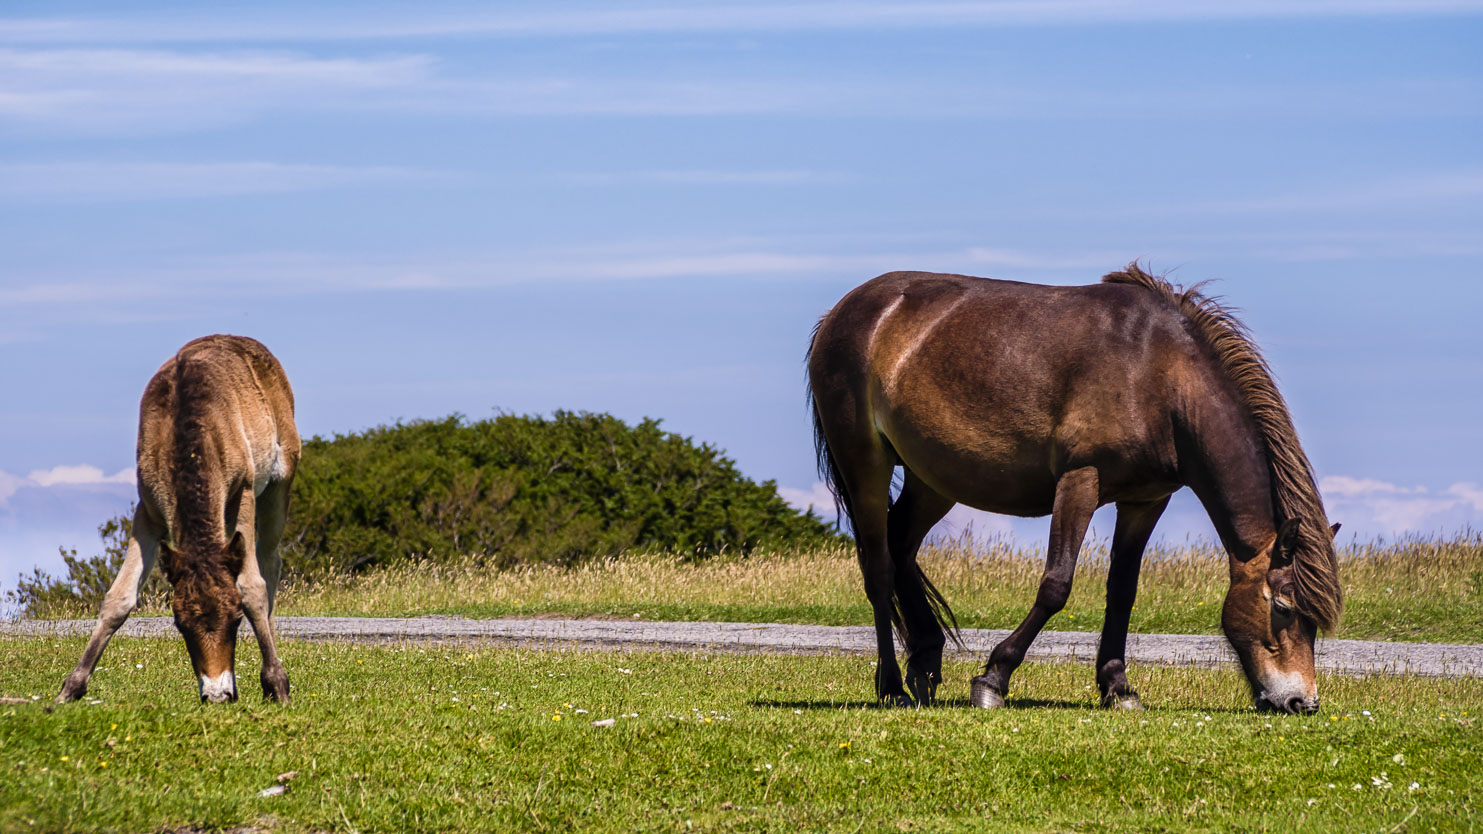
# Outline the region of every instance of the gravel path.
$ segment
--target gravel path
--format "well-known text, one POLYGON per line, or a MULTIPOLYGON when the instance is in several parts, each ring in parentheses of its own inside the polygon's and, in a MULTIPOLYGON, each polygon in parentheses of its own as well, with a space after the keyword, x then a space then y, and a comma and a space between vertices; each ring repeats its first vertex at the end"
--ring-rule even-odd
MULTIPOLYGON (((741 623, 650 622, 634 620, 484 619, 431 616, 412 618, 349 618, 281 617, 276 624, 281 638, 300 640, 393 643, 408 641, 435 643, 478 642, 537 647, 575 646, 605 649, 634 648, 746 652, 874 654, 872 628, 741 623)), ((1406 674, 1439 677, 1483 677, 1483 645, 1399 643, 1341 640, 1318 640, 1317 665, 1320 670, 1349 674, 1406 674)), ((1236 658, 1222 637, 1194 635, 1132 635, 1128 636, 1127 659, 1132 662, 1204 667, 1235 666, 1236 658)), ((1099 635, 1078 632, 1042 632, 1029 651, 1029 659, 1093 661, 1099 635)), ((94 626, 91 620, 0 622, 0 636, 39 636, 86 635, 94 626)), ((963 631, 965 655, 984 658, 1008 631, 969 629, 963 631)), ((169 618, 131 618, 120 632, 123 636, 176 636, 169 618)))

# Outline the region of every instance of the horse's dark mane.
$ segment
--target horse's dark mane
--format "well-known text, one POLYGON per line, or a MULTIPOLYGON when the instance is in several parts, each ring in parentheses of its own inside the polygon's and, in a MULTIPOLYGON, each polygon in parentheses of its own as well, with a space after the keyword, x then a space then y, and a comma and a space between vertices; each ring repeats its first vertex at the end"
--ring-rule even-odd
POLYGON ((209 431, 208 420, 215 401, 209 362, 193 354, 192 345, 187 345, 175 357, 173 420, 173 478, 179 529, 177 547, 186 543, 193 547, 220 542, 225 534, 218 524, 219 513, 212 505, 214 499, 212 487, 216 471, 208 462, 212 453, 208 446, 209 431))
POLYGON ((1102 280, 1107 283, 1131 284, 1156 292, 1176 306, 1209 346, 1238 393, 1263 440, 1272 477, 1273 500, 1279 516, 1278 525, 1289 518, 1299 521, 1292 568, 1297 608, 1326 631, 1337 625, 1342 609, 1342 593, 1333 541, 1312 466, 1302 449, 1288 409, 1272 377, 1271 369, 1251 338, 1248 330, 1231 309, 1202 294, 1198 286, 1187 289, 1175 286, 1161 276, 1149 275, 1136 261, 1120 272, 1109 273, 1102 280))

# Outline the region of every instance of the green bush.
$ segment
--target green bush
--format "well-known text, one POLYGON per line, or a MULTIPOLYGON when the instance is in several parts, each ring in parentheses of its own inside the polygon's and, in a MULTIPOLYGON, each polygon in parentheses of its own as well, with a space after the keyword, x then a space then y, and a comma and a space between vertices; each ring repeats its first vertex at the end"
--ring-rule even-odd
MULTIPOLYGON (((558 412, 549 418, 507 415, 471 423, 459 415, 378 427, 362 432, 307 440, 294 485, 282 548, 287 576, 309 582, 378 565, 445 560, 475 555, 498 567, 535 563, 570 565, 638 549, 700 560, 723 553, 745 554, 758 547, 805 548, 837 540, 838 534, 818 517, 789 507, 777 494, 775 483, 749 481, 716 447, 663 431, 657 419, 630 426, 607 414, 558 412)), ((101 525, 105 553, 85 560, 63 552, 69 576, 58 580, 37 569, 5 595, 25 616, 46 617, 50 611, 96 609, 122 562, 132 512, 101 525)), ((156 572, 144 591, 164 601, 163 581, 156 572)))
POLYGON ((636 548, 698 558, 768 546, 805 546, 830 541, 836 534, 817 517, 791 509, 777 494, 774 482, 750 482, 718 449, 663 430, 652 418, 632 427, 606 414, 557 412, 550 418, 507 415, 471 423, 458 416, 378 427, 367 432, 307 440, 294 488, 284 552, 292 570, 308 576, 354 571, 370 565, 480 555, 500 566, 535 562, 571 564, 636 548))

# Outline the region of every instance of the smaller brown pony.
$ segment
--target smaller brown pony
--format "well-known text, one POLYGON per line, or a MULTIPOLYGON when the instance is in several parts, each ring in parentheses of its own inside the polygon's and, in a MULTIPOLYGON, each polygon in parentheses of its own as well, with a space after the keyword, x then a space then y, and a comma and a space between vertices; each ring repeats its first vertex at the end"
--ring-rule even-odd
POLYGON ((973 704, 1001 706, 1012 674, 1044 624, 1066 604, 1082 539, 1096 507, 1117 504, 1104 622, 1095 674, 1105 706, 1140 708, 1125 675, 1125 642, 1143 550, 1173 491, 1188 485, 1205 507, 1230 558, 1230 583, 1221 623, 1243 666, 1258 708, 1307 713, 1319 709, 1313 655, 1315 632, 1335 626, 1341 611, 1341 594, 1331 530, 1309 464, 1267 365, 1235 316, 1195 290, 1181 291, 1134 265, 1091 286, 1051 287, 954 275, 900 272, 883 275, 854 289, 820 320, 806 362, 820 469, 853 529, 878 641, 877 695, 894 703, 931 702, 939 682, 946 627, 956 638, 956 619, 915 561, 923 537, 957 503, 1000 514, 1052 517, 1046 567, 1034 604, 1023 622, 994 649, 983 673, 972 681, 973 704), (906 690, 894 652, 892 625, 900 632, 908 654, 906 690), (889 492, 895 466, 904 468, 903 487, 893 503, 889 492))
POLYGON ((141 401, 137 461, 139 499, 125 560, 102 605, 98 623, 80 661, 64 682, 57 703, 81 698, 107 642, 128 617, 157 556, 173 589, 174 622, 185 639, 203 702, 236 701, 235 645, 244 610, 253 627, 262 655, 261 683, 266 699, 289 701, 289 680, 276 651, 272 610, 282 567, 277 547, 286 521, 290 487, 300 454, 300 441, 293 418, 294 396, 280 363, 261 343, 245 337, 214 335, 190 341, 152 376, 141 401))

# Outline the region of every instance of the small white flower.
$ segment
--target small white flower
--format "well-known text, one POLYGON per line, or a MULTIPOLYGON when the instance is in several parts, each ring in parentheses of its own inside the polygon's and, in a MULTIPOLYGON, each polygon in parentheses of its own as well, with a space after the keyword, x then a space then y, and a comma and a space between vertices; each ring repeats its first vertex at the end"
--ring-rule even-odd
POLYGON ((579 708, 574 710, 574 714, 587 714, 589 710, 579 708))
POLYGON ((1414 791, 1419 790, 1420 786, 1419 782, 1413 781, 1408 787, 1408 791, 1414 791))
POLYGON ((1371 715, 1370 711, 1366 710, 1362 710, 1361 713, 1362 715, 1367 717, 1371 715))
POLYGON ((1317 800, 1311 798, 1307 800, 1307 805, 1310 807, 1317 804, 1317 800))
POLYGON ((1404 764, 1404 755, 1401 753, 1397 753, 1392 757, 1392 761, 1397 764, 1404 764))

